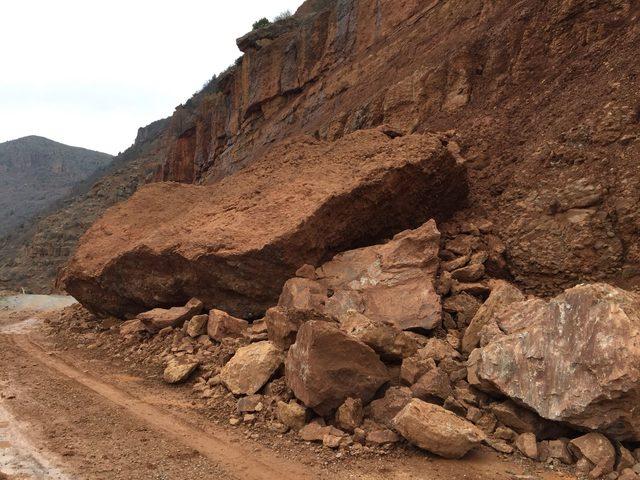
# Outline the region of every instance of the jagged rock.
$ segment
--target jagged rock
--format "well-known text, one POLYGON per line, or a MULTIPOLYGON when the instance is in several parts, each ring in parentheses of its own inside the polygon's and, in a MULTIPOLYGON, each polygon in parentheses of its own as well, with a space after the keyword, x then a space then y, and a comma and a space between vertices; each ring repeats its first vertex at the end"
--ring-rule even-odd
POLYGON ((209 313, 207 328, 207 332, 210 338, 214 340, 221 341, 225 338, 241 338, 249 327, 249 323, 245 320, 236 318, 221 310, 212 309, 209 313))
POLYGON ((460 282, 474 282, 479 280, 483 277, 485 273, 485 269, 483 264, 479 263, 477 264, 472 264, 462 268, 460 268, 451 272, 452 278, 460 282))
POLYGON ((327 426, 316 421, 314 421, 301 428, 298 435, 305 441, 322 441, 328 435, 341 438, 345 435, 343 431, 331 426, 327 426))
POLYGON ((464 352, 469 353, 480 344, 480 334, 483 327, 492 321, 493 317, 502 309, 510 304, 524 300, 524 296, 518 289, 507 282, 503 281, 494 281, 492 288, 491 293, 485 303, 480 307, 466 330, 462 340, 462 348, 464 352))
POLYGON ((282 365, 284 356, 283 352, 269 341, 263 341, 240 348, 220 372, 220 379, 229 390, 235 395, 252 395, 259 391, 282 365))
POLYGON ((300 326, 305 322, 311 320, 330 320, 321 314, 311 310, 277 306, 268 310, 265 315, 265 321, 269 340, 281 349, 286 350, 294 343, 300 326))
POLYGON ((343 332, 333 323, 321 321, 310 321, 303 324, 298 333, 296 343, 290 347, 285 364, 285 368, 287 384, 298 399, 321 415, 327 415, 337 408, 349 397, 358 398, 368 403, 373 397, 378 388, 388 381, 389 377, 386 367, 371 348, 343 332))
POLYGON ((436 364, 434 359, 430 357, 425 357, 418 352, 414 355, 404 359, 401 365, 400 379, 408 385, 412 385, 423 375, 430 370, 436 368, 436 364))
POLYGON ((398 414, 394 420, 396 430, 411 443, 421 448, 446 458, 461 458, 470 450, 482 442, 486 437, 484 433, 474 425, 439 406, 427 403, 417 399, 412 399, 398 414))
MULTIPOLYGON (((416 229, 401 232, 388 243, 352 250, 339 254, 316 270, 316 281, 305 278, 292 278, 285 285, 278 305, 320 311, 333 318, 342 318, 351 311, 367 318, 377 329, 372 336, 391 335, 392 331, 384 328, 385 324, 390 324, 401 330, 413 328, 433 329, 441 323, 441 312, 440 297, 436 294, 434 284, 438 263, 439 233, 433 220, 416 229)), ((393 340, 390 345, 384 345, 384 350, 407 350, 413 346, 393 345, 393 340)), ((406 344, 408 338, 400 336, 398 340, 406 344)), ((377 344, 384 339, 371 339, 377 344)), ((358 319, 352 315, 352 320, 358 319)))
POLYGON ((623 470, 627 468, 631 468, 637 463, 631 451, 619 444, 617 447, 618 452, 616 465, 615 468, 618 472, 623 470))
POLYGON ((362 424, 364 415, 363 408, 363 403, 361 399, 347 398, 343 404, 337 409, 335 417, 336 423, 338 427, 346 431, 352 432, 362 424))
POLYGON ((640 349, 633 340, 640 335, 640 296, 605 284, 579 285, 549 301, 531 300, 512 305, 495 319, 506 335, 474 353, 475 361, 473 376, 492 385, 502 393, 529 407, 545 418, 566 423, 578 428, 597 429, 619 440, 640 440, 640 414, 627 406, 640 401, 640 349))
POLYGON ((426 372, 415 384, 411 386, 411 390, 414 397, 426 401, 438 400, 443 401, 453 392, 449 380, 448 375, 437 367, 426 372))
POLYGON ((185 321, 189 320, 195 315, 199 314, 202 310, 203 306, 202 302, 195 298, 190 300, 184 307, 173 307, 169 309, 158 308, 139 314, 136 318, 142 322, 150 333, 156 333, 168 327, 180 327, 185 321))
POLYGON ((166 367, 163 373, 163 379, 166 383, 173 384, 184 382, 195 370, 199 366, 199 362, 195 361, 188 361, 184 362, 176 361, 171 361, 166 367))
POLYGON ((393 418, 411 401, 412 393, 410 389, 405 387, 389 387, 385 393, 384 397, 376 400, 372 401, 368 407, 369 416, 376 422, 389 428, 394 428, 393 418))
POLYGON ((568 447, 576 459, 585 458, 598 469, 599 475, 605 475, 612 471, 614 467, 616 456, 615 449, 607 437, 599 433, 592 432, 570 441, 568 447))
POLYGON ((307 418, 307 409, 294 400, 288 402, 278 401, 276 408, 276 414, 281 423, 294 430, 300 430, 305 426, 307 418))
POLYGON ((638 480, 640 477, 635 471, 629 468, 622 470, 619 477, 618 476, 617 480, 638 480))
POLYGON ((417 341, 409 335, 409 334, 379 320, 373 320, 353 310, 350 310, 339 318, 340 328, 345 332, 371 347, 375 351, 384 359, 392 361, 397 360, 401 360, 415 354, 419 347, 417 341))
POLYGON ((491 438, 488 438, 484 441, 487 445, 499 453, 510 454, 514 452, 514 448, 510 445, 504 441, 491 438))
POLYGON ((137 319, 132 319, 122 323, 119 330, 121 335, 125 336, 147 331, 147 328, 141 320, 137 319))
POLYGON ((469 324, 478 311, 481 305, 479 301, 474 297, 465 293, 451 296, 445 299, 443 303, 443 308, 446 312, 455 313, 459 324, 466 326, 469 324))
POLYGON ((379 445, 384 445, 399 442, 400 438, 396 433, 389 429, 384 429, 380 430, 376 430, 369 432, 366 436, 366 442, 370 444, 379 445))
POLYGON ((208 315, 194 315, 188 323, 186 332, 190 337, 195 338, 199 336, 207 333, 207 324, 209 317, 208 315))
POLYGON ((525 456, 531 459, 538 459, 538 446, 536 438, 533 433, 523 433, 518 436, 515 441, 515 445, 518 450, 525 456))
MULTIPOLYGON (((465 166, 458 163, 436 135, 408 135, 392 139, 378 130, 360 130, 331 143, 307 137, 275 147, 254 163, 210 186, 160 182, 142 186, 130 199, 109 209, 84 235, 71 261, 61 273, 60 284, 93 313, 108 313, 120 317, 163 304, 176 304, 196 295, 208 309, 217 308, 241 318, 255 318, 275 304, 285 282, 304 264, 315 264, 352 246, 386 238, 391 234, 451 212, 467 193, 465 166)), ((380 304, 369 304, 374 311, 385 308, 384 303, 393 294, 401 293, 408 303, 394 302, 392 314, 401 322, 429 327, 435 324, 439 306, 432 286, 436 268, 437 238, 433 255, 422 247, 432 246, 432 240, 418 247, 403 275, 395 276, 383 269, 381 283, 387 282, 385 301, 379 294, 380 304)), ((377 247, 390 268, 399 268, 391 247, 377 247)), ((407 246, 418 233, 408 233, 401 244, 407 246)))
POLYGON ((236 411, 239 413, 251 413, 255 412, 260 411, 264 408, 263 399, 263 395, 251 395, 238 399, 236 406, 236 411))
POLYGON ((547 444, 548 448, 549 457, 555 459, 559 460, 563 463, 569 465, 574 463, 574 460, 568 448, 569 440, 567 439, 558 439, 554 440, 549 440, 547 444))

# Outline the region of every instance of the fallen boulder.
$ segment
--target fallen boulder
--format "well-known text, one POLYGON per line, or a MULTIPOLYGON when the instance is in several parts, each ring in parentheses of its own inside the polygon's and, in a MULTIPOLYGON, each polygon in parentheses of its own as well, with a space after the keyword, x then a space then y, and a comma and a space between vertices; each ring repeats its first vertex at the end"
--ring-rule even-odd
POLYGON ((565 423, 581 429, 598 430, 618 440, 640 440, 640 412, 628 406, 640 402, 640 346, 636 339, 640 337, 640 296, 605 284, 579 285, 547 302, 540 300, 530 300, 513 304, 495 319, 504 334, 486 346, 473 352, 469 373, 470 383, 489 384, 503 394, 530 408, 546 419, 565 423))
MULTIPOLYGON (((404 229, 413 228, 429 219, 447 217, 465 199, 468 189, 464 165, 458 163, 436 135, 408 135, 392 139, 379 130, 360 130, 331 143, 305 137, 277 145, 260 160, 213 185, 198 186, 175 183, 151 183, 140 188, 130 199, 111 208, 84 235, 72 259, 60 274, 60 285, 92 312, 122 317, 155 307, 179 304, 194 296, 200 298, 208 309, 217 308, 244 319, 256 318, 277 302, 283 284, 305 263, 318 265, 324 259, 358 245, 374 243, 404 229)), ((418 282, 430 276, 426 272, 405 279, 396 289, 413 289, 419 300, 412 302, 414 308, 424 303, 423 296, 428 293, 418 282)), ((434 321, 429 302, 420 316, 420 326, 427 319, 434 321)))
MULTIPOLYGON (((434 289, 439 261, 438 257, 440 234, 434 221, 430 220, 417 229, 404 231, 398 234, 388 243, 347 251, 337 255, 315 271, 315 279, 303 278, 293 278, 285 284, 279 303, 281 307, 308 309, 322 312, 333 318, 341 319, 350 312, 361 315, 370 321, 368 331, 379 339, 374 339, 378 349, 400 358, 404 357, 407 349, 400 345, 393 346, 396 336, 390 327, 383 331, 385 325, 400 330, 418 328, 430 330, 440 325, 442 316, 442 309, 439 296, 434 289), (378 345, 382 341, 387 345, 378 345)), ((407 339, 400 337, 401 342, 407 339)))
POLYGON ((325 321, 310 321, 303 324, 298 333, 296 342, 290 347, 285 364, 285 372, 287 384, 299 400, 319 414, 325 416, 331 413, 350 397, 368 403, 380 387, 389 380, 387 369, 373 350, 363 343, 341 331, 336 324, 325 321))
POLYGON ((269 380, 282 364, 284 356, 283 352, 269 341, 261 341, 238 349, 234 356, 225 365, 220 372, 220 379, 229 390, 235 395, 252 395, 259 391, 269 380))
POLYGON ((470 450, 481 443, 486 437, 482 431, 470 422, 439 406, 422 401, 418 399, 412 399, 398 414, 394 420, 396 430, 411 443, 421 448, 446 458, 461 458, 470 450))
POLYGON ((199 362, 195 361, 177 361, 173 360, 167 365, 163 373, 163 379, 166 383, 175 384, 186 381, 190 375, 194 372, 199 365, 199 362))

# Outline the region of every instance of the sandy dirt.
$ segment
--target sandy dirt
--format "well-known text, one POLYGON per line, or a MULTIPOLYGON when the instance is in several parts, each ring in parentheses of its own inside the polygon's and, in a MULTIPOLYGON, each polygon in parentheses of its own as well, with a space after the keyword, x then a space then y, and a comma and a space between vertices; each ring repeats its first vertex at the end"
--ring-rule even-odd
POLYGON ((187 389, 167 387, 156 378, 147 378, 134 368, 128 370, 109 358, 101 358, 95 351, 67 345, 63 341, 44 334, 39 326, 43 319, 56 315, 54 311, 30 311, 28 302, 18 309, 0 308, 0 478, 61 480, 74 479, 244 479, 248 480, 295 479, 389 479, 568 480, 574 477, 516 457, 503 457, 484 446, 461 461, 442 460, 410 448, 400 448, 387 454, 364 458, 337 458, 336 453, 298 440, 289 435, 267 434, 250 426, 231 427, 221 418, 213 417, 188 398, 187 389))

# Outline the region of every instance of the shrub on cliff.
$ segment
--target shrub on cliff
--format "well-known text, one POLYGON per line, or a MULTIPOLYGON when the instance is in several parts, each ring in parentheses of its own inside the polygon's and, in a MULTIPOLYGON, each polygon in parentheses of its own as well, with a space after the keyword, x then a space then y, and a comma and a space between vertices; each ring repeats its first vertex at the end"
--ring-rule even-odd
POLYGON ((271 22, 266 18, 264 17, 259 20, 253 23, 252 30, 257 30, 265 27, 271 24, 271 22))
POLYGON ((285 20, 293 15, 292 14, 290 10, 286 10, 278 14, 274 19, 274 23, 277 22, 284 20, 285 20))

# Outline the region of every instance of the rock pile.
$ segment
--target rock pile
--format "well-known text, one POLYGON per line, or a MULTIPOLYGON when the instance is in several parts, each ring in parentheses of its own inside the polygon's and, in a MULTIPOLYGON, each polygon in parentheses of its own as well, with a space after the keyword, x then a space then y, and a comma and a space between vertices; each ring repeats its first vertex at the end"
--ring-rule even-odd
POLYGON ((580 285, 549 301, 527 297, 507 281, 490 278, 500 270, 502 250, 491 237, 490 225, 461 227, 457 232, 440 234, 432 220, 416 229, 402 232, 384 244, 343 252, 317 268, 305 264, 284 286, 277 306, 268 310, 264 318, 251 323, 214 308, 207 316, 200 315, 201 303, 193 299, 184 307, 146 312, 121 325, 121 333, 129 338, 172 338, 172 350, 164 355, 166 382, 185 382, 196 368, 200 372, 193 389, 204 398, 226 398, 230 391, 237 400, 236 412, 229 421, 233 425, 263 421, 276 432, 294 431, 303 441, 320 442, 327 448, 351 452, 364 448, 386 448, 402 439, 432 453, 457 459, 482 443, 503 454, 517 453, 536 461, 570 466, 591 478, 637 479, 639 451, 628 441, 640 441, 636 426, 639 416, 629 405, 636 403, 638 387, 636 340, 640 326, 639 296, 604 284, 580 285))

